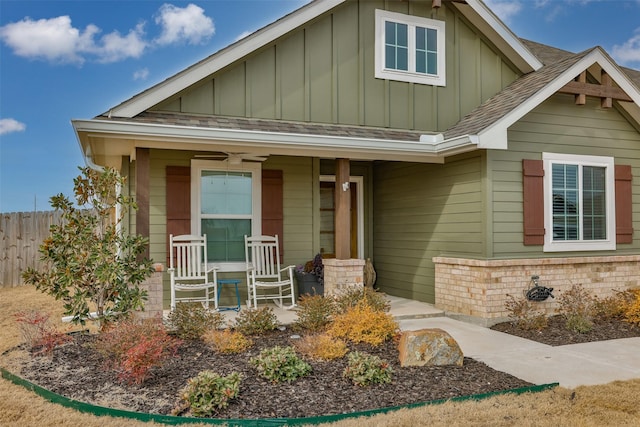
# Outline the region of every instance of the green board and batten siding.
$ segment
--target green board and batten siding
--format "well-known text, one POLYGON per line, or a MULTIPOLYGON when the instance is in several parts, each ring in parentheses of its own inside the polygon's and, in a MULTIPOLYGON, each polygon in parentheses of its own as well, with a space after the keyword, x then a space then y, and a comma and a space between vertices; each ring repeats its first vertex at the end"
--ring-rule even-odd
POLYGON ((456 122, 465 114, 513 81, 517 77, 513 69, 479 33, 448 5, 432 10, 429 2, 363 1, 349 1, 224 69, 153 108, 154 110, 329 123, 374 126, 431 131, 443 131, 456 122), (383 80, 374 78, 375 41, 375 9, 384 9, 446 21, 447 86, 441 87, 383 80))

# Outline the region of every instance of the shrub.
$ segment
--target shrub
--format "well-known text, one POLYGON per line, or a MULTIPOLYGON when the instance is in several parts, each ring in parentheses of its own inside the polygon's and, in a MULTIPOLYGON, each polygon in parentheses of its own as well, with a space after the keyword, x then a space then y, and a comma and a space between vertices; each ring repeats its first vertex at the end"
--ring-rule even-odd
POLYGON ((207 330, 214 329, 218 329, 224 325, 224 316, 219 312, 213 312, 205 308, 199 303, 177 303, 174 311, 169 314, 168 319, 169 324, 177 336, 183 339, 198 339, 202 337, 207 330))
POLYGON ((579 333, 585 333, 590 331, 593 327, 592 319, 595 312, 594 298, 583 288, 581 284, 576 285, 574 284, 570 289, 562 293, 558 298, 558 313, 565 317, 566 321, 566 327, 570 330, 579 333))
POLYGON ((640 289, 635 289, 633 290, 627 291, 635 297, 626 305, 624 315, 625 321, 638 325, 640 324, 640 289))
POLYGON ((142 321, 136 321, 130 319, 109 325, 109 329, 100 334, 95 345, 96 350, 109 360, 109 365, 119 373, 118 377, 122 381, 129 383, 141 384, 145 379, 150 369, 160 365, 165 360, 175 354, 181 340, 169 336, 161 323, 150 319, 142 321))
POLYGON ((261 351, 259 355, 250 359, 249 363, 256 368, 261 376, 275 383, 285 381, 290 382, 311 372, 311 366, 299 357, 296 353, 294 347, 284 347, 276 346, 274 347, 265 349, 261 351))
POLYGON ((377 356, 361 352, 355 351, 347 355, 348 363, 342 375, 351 380, 355 385, 362 386, 373 384, 391 383, 391 379, 392 369, 387 362, 381 359, 377 356))
POLYGON ((296 329, 303 329, 315 332, 325 329, 330 322, 332 316, 335 312, 335 304, 333 298, 328 298, 318 295, 311 296, 305 295, 300 298, 296 316, 298 316, 293 325, 296 329))
POLYGON ((398 329, 398 324, 390 314, 377 310, 368 304, 366 300, 362 300, 353 307, 348 308, 344 313, 337 314, 328 329, 327 333, 336 338, 343 338, 356 343, 364 342, 376 346, 393 337, 396 333, 398 329))
POLYGON ((346 343, 339 339, 335 339, 326 334, 321 334, 319 335, 308 335, 297 341, 295 345, 297 350, 301 353, 311 358, 325 360, 331 360, 343 357, 348 351, 346 343))
POLYGON ((342 313, 355 306, 363 300, 376 311, 387 312, 390 310, 390 303, 385 294, 363 286, 350 288, 339 293, 336 297, 336 311, 342 313))
POLYGON ((511 320, 513 325, 524 330, 542 330, 548 326, 548 319, 545 312, 537 310, 534 306, 534 303, 524 297, 517 298, 512 295, 507 294, 507 301, 505 302, 505 306, 508 312, 508 316, 511 320))
POLYGON ((252 340, 248 338, 240 332, 236 331, 232 331, 228 329, 222 330, 208 330, 203 336, 203 341, 217 351, 223 353, 240 353, 246 350, 253 344, 252 340))
POLYGON ((206 370, 199 373, 196 377, 189 379, 186 387, 181 390, 180 397, 187 405, 191 410, 192 414, 197 417, 204 417, 216 414, 220 409, 224 409, 229 405, 229 401, 235 398, 239 395, 240 384, 242 377, 239 373, 235 372, 227 376, 222 376, 210 370, 206 370))
POLYGON ((271 307, 264 307, 262 308, 249 308, 240 312, 235 321, 235 329, 246 335, 256 335, 275 330, 279 325, 278 320, 271 307))
POLYGON ((618 319, 623 319, 629 303, 633 301, 634 295, 629 291, 614 291, 614 294, 603 298, 594 297, 593 301, 594 307, 594 316, 599 319, 605 320, 618 319))
POLYGON ((21 311, 15 314, 15 318, 18 323, 21 335, 28 348, 36 354, 45 354, 50 355, 54 348, 67 342, 71 339, 69 336, 57 330, 49 321, 50 315, 36 310, 30 310, 26 311, 21 311))

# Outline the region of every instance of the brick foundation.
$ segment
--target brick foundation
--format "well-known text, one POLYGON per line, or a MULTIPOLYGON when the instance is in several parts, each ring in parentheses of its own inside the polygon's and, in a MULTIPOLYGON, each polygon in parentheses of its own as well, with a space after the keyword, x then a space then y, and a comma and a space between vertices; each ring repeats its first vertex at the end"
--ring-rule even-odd
POLYGON ((147 300, 144 305, 144 311, 140 311, 136 312, 136 316, 142 319, 155 318, 162 319, 163 311, 163 284, 164 266, 161 264, 154 264, 155 272, 146 280, 140 284, 140 288, 147 291, 147 300))
MULTIPOLYGON (((529 289, 531 276, 538 275, 540 286, 555 288, 553 293, 556 297, 576 284, 581 284, 591 295, 602 297, 612 294, 613 290, 623 290, 640 286, 640 256, 612 256, 608 257, 587 257, 499 260, 479 260, 444 257, 433 258, 435 265, 435 306, 453 316, 468 317, 478 323, 489 325, 504 321, 508 315, 505 305, 508 294, 518 297, 529 289)), ((537 303, 549 314, 554 314, 557 304, 554 299, 550 299, 537 303)))
POLYGON ((364 286, 363 274, 365 261, 361 259, 350 259, 346 260, 330 259, 323 259, 324 271, 324 289, 325 295, 331 295, 352 287, 360 287, 364 286))

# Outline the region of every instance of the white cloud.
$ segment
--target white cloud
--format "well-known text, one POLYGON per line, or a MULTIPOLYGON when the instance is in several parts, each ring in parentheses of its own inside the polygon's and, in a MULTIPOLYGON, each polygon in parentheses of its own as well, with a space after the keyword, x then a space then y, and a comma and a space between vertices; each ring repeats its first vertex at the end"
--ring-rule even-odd
MULTIPOLYGON (((100 36, 102 30, 92 23, 83 30, 73 27, 70 16, 60 16, 54 18, 34 20, 27 17, 18 22, 10 23, 0 27, 0 41, 12 49, 14 54, 32 60, 40 60, 60 64, 75 64, 80 65, 89 60, 101 63, 109 63, 121 61, 130 58, 139 58, 154 44, 145 38, 144 22, 139 24, 125 34, 116 31, 100 36)), ((161 34, 155 41, 156 45, 164 45, 184 43, 197 44, 205 42, 214 35, 215 29, 212 19, 206 16, 203 9, 191 3, 183 8, 164 3, 159 10, 155 22, 160 26, 161 34)))
POLYGON ((95 39, 101 30, 93 24, 88 25, 83 31, 73 27, 69 16, 61 16, 56 18, 35 20, 27 17, 18 22, 8 24, 0 28, 0 39, 13 50, 16 55, 30 59, 43 60, 55 63, 68 63, 83 64, 89 54, 99 62, 113 62, 132 57, 136 58, 142 55, 147 45, 143 38, 143 26, 139 25, 126 36, 122 36, 116 31, 103 36, 97 44, 95 39))
POLYGON ((215 32, 215 27, 212 19, 206 16, 203 9, 193 4, 189 4, 184 8, 180 8, 170 4, 163 4, 160 9, 158 15, 155 20, 157 24, 162 27, 162 34, 155 40, 158 44, 163 45, 186 42, 190 44, 198 44, 207 41, 215 32))
POLYGON ((518 14, 522 9, 522 3, 518 0, 486 0, 485 3, 503 22, 508 23, 513 16, 518 14))
POLYGON ((143 53, 148 44, 144 39, 144 24, 138 24, 135 29, 130 30, 126 36, 122 36, 119 32, 115 31, 102 37, 100 45, 96 47, 94 52, 98 57, 98 61, 105 63, 117 62, 129 58, 139 58, 143 53))
POLYGON ((20 132, 26 130, 26 125, 14 119, 11 118, 7 119, 0 119, 0 135, 16 132, 20 132))
POLYGON ((146 80, 148 77, 150 73, 147 67, 134 72, 133 77, 134 80, 146 80))
POLYGON ((51 19, 42 19, 35 21, 27 17, 21 21, 8 24, 0 28, 0 39, 13 50, 16 55, 32 59, 44 59, 52 62, 75 63, 82 63, 83 59, 78 53, 80 47, 87 39, 91 39, 98 31, 97 27, 90 25, 81 33, 78 29, 71 27, 71 20, 69 16, 62 16, 51 19))
POLYGON ((640 28, 638 28, 633 36, 621 45, 614 45, 612 49, 612 55, 616 61, 624 65, 632 63, 640 64, 640 28))

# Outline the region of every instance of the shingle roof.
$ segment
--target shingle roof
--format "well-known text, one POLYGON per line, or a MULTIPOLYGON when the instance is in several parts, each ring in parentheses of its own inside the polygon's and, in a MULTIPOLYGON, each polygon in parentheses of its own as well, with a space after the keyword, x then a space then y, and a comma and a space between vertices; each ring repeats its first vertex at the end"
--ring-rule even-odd
POLYGON ((444 140, 463 135, 474 135, 494 123, 538 92, 590 52, 586 51, 579 54, 571 54, 561 57, 557 52, 554 56, 559 59, 547 65, 518 79, 465 116, 457 123, 444 132, 444 140))
MULTIPOLYGON (((400 141, 418 141, 425 132, 397 129, 361 126, 326 124, 267 119, 263 119, 210 115, 200 115, 146 111, 132 118, 123 118, 119 117, 113 119, 122 122, 129 122, 191 127, 219 129, 230 129, 250 131, 308 135, 324 135, 340 137, 350 137, 364 139, 393 140, 400 141)), ((95 119, 111 120, 105 116, 100 116, 95 119)))

